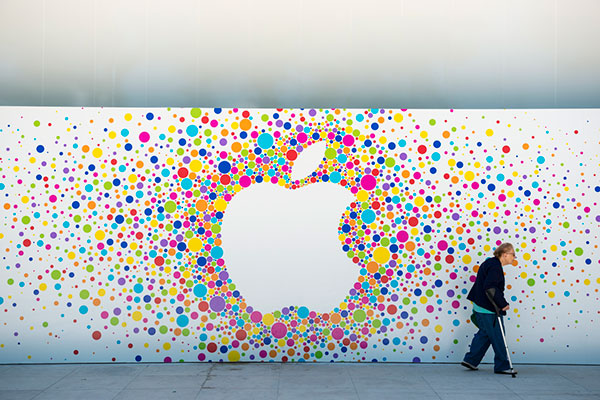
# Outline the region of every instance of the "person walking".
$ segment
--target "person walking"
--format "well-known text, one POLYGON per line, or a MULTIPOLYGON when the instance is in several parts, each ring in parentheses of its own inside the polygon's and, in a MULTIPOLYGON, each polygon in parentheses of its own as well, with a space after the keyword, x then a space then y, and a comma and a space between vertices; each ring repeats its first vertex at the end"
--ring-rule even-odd
POLYGON ((503 266, 510 264, 517 258, 512 243, 502 243, 494 252, 492 257, 483 262, 479 268, 474 285, 468 294, 467 299, 472 301, 474 314, 479 331, 475 335, 470 345, 470 350, 465 355, 461 365, 471 370, 476 370, 491 344, 495 354, 494 361, 494 372, 501 374, 516 374, 517 370, 511 370, 506 348, 500 328, 494 306, 486 294, 487 289, 494 289, 493 301, 501 311, 501 315, 506 315, 509 305, 504 296, 505 280, 503 266))

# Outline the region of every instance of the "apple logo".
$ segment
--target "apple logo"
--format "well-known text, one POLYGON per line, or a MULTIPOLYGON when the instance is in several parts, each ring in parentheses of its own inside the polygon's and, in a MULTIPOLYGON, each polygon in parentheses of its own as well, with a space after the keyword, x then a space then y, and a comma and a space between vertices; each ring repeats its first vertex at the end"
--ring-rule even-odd
MULTIPOLYGON (((237 193, 228 204, 223 217, 221 236, 225 262, 230 276, 245 299, 254 309, 269 312, 291 306, 305 306, 316 312, 327 312, 338 306, 358 278, 359 270, 341 249, 338 229, 342 213, 355 198, 349 190, 339 185, 323 182, 306 184, 293 190, 267 182, 253 185, 237 193)), ((317 168, 324 158, 326 143, 320 142, 306 148, 294 162, 291 178, 292 182, 308 175, 317 168)))

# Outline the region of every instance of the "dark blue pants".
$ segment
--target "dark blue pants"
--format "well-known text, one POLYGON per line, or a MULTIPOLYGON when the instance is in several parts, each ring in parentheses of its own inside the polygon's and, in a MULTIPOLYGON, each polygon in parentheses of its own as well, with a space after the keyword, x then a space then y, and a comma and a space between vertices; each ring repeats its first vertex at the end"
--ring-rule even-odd
POLYGON ((476 317, 479 325, 479 330, 475 335, 471 343, 469 352, 465 355, 464 360, 474 366, 478 366, 491 344, 495 354, 494 361, 494 371, 502 371, 510 369, 510 365, 508 360, 505 346, 498 321, 498 317, 494 314, 476 313, 476 317))

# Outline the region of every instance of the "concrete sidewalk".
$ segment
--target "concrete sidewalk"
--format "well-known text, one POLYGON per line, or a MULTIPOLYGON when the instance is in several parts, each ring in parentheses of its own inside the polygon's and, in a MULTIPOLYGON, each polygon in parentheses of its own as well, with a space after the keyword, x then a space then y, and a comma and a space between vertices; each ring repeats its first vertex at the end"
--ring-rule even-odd
POLYGON ((60 399, 141 399, 145 400, 190 399, 332 399, 449 399, 463 400, 475 398, 490 399, 554 399, 558 400, 579 399, 600 399, 600 366, 517 365, 518 378, 494 374, 492 365, 481 365, 479 371, 469 371, 457 364, 222 364, 193 364, 72 364, 40 365, 0 365, 0 399, 60 399))

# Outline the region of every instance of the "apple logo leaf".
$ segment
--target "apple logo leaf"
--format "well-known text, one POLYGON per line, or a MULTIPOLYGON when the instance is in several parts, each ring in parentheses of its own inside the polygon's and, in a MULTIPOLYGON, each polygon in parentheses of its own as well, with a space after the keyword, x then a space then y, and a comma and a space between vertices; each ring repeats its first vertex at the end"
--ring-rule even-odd
POLYGON ((322 142, 315 143, 305 149, 299 154, 297 159, 294 161, 291 176, 291 181, 295 182, 307 177, 319 167, 323 161, 326 148, 326 143, 322 141, 322 142))

